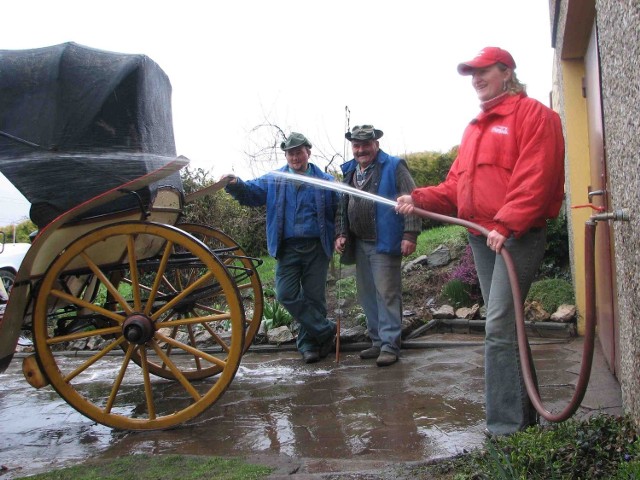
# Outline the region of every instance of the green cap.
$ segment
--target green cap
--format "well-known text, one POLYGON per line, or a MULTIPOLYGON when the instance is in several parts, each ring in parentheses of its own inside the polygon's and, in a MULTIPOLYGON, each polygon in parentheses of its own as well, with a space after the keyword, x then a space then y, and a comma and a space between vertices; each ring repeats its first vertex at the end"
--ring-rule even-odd
POLYGON ((345 138, 350 141, 357 140, 359 141, 376 140, 383 136, 383 131, 376 129, 371 125, 359 125, 353 127, 350 132, 345 133, 345 138))
POLYGON ((304 145, 311 149, 312 145, 311 143, 302 133, 292 132, 286 140, 282 142, 280 146, 283 151, 286 151, 304 145))

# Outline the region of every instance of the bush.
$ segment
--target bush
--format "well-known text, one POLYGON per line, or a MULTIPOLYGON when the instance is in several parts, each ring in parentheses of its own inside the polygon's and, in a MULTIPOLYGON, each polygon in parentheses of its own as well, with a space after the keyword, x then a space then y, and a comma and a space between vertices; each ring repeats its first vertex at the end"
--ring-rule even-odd
POLYGON ((480 299, 481 295, 479 281, 471 247, 470 244, 467 244, 459 263, 450 274, 450 279, 459 279, 470 287, 470 292, 474 300, 480 299))
POLYGON ((638 467, 638 438, 633 422, 628 418, 619 418, 602 415, 593 417, 583 422, 569 421, 546 428, 535 427, 528 430, 526 434, 519 433, 491 444, 488 449, 489 456, 484 458, 483 470, 489 473, 491 478, 526 478, 533 479, 556 478, 635 478, 616 476, 621 466, 626 472, 638 467), (502 476, 500 472, 509 472, 508 476, 502 476))
POLYGON ((548 426, 536 426, 510 436, 487 440, 484 449, 479 449, 452 459, 447 459, 426 467, 420 467, 414 473, 415 478, 454 478, 458 480, 485 479, 526 479, 530 480, 555 479, 566 480, 600 478, 625 480, 640 478, 640 442, 636 428, 630 417, 617 417, 599 414, 582 421, 570 420, 548 426))
MULTIPOLYGON (((233 238, 235 242, 243 248, 248 255, 258 257, 266 254, 266 207, 257 207, 253 208, 242 206, 224 191, 219 191, 213 194, 202 197, 186 205, 183 211, 182 221, 199 223, 213 227, 221 230, 233 238)), ((187 167, 181 173, 185 194, 189 194, 200 190, 212 184, 210 173, 200 169, 191 170, 187 167)))
POLYGON ((272 300, 264 303, 263 315, 267 329, 269 330, 283 326, 290 326, 293 320, 289 312, 276 300, 272 300))
MULTIPOLYGON (((446 153, 430 151, 409 154, 405 156, 408 167, 417 186, 431 186, 436 185, 444 181, 458 152, 458 147, 456 146, 446 153)), ((423 230, 424 229, 441 223, 430 219, 422 219, 423 230)))
POLYGON ((336 282, 337 298, 341 299, 354 298, 356 297, 357 292, 355 276, 351 276, 349 277, 340 279, 336 282))
POLYGON ((443 287, 442 292, 442 296, 448 300, 451 305, 457 308, 462 307, 468 307, 482 300, 482 298, 471 246, 467 244, 458 264, 447 276, 447 282, 443 287))
MULTIPOLYGON (((31 220, 25 220, 15 226, 15 239, 15 243, 31 243, 29 235, 39 229, 35 225, 31 220)), ((12 225, 0 227, 0 231, 4 232, 5 236, 5 241, 8 243, 14 243, 14 226, 12 225)))
POLYGON ((539 278, 553 278, 560 277, 565 278, 570 278, 569 263, 570 256, 569 247, 569 238, 567 226, 566 209, 564 204, 557 218, 553 219, 547 220, 547 238, 544 258, 540 267, 539 278))
POLYGON ((574 292, 571 283, 563 279, 557 278, 539 280, 533 283, 526 298, 527 301, 536 301, 541 304, 545 311, 551 313, 555 312, 560 305, 565 304, 575 304, 574 292))
POLYGON ((470 292, 470 286, 459 279, 453 279, 444 284, 442 290, 441 295, 449 304, 455 308, 458 308, 472 305, 472 303, 470 292))
POLYGON ((429 186, 436 185, 444 181, 457 154, 458 149, 455 147, 446 153, 430 151, 410 154, 406 155, 406 162, 417 186, 429 186))

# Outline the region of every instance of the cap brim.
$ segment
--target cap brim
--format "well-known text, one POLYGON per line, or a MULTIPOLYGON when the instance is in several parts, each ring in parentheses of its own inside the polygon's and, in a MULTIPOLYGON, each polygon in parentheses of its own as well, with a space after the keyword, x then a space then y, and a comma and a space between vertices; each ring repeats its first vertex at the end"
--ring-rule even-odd
POLYGON ((460 75, 468 75, 472 74, 473 70, 477 68, 465 63, 461 63, 457 66, 457 70, 460 75))
MULTIPOLYGON (((495 61, 470 61, 468 62, 461 63, 457 66, 457 70, 460 75, 471 75, 476 69, 489 67, 496 64, 501 62, 495 61)), ((510 66, 509 64, 505 63, 508 68, 515 68, 515 66, 510 66)))
POLYGON ((302 142, 288 146, 287 148, 286 143, 287 142, 282 142, 280 146, 281 150, 286 151, 303 146, 305 146, 312 149, 312 145, 308 142, 302 142))
POLYGON ((457 68, 458 73, 461 75, 471 75, 474 70, 481 68, 486 68, 499 62, 475 61, 470 61, 468 62, 460 63, 457 68))

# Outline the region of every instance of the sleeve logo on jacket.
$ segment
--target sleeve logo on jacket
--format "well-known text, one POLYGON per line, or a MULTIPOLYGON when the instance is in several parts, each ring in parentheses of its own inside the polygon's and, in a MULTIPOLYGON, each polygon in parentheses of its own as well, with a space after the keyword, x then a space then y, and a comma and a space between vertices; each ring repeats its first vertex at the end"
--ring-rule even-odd
POLYGON ((491 132, 494 133, 505 135, 508 135, 509 133, 508 127, 506 126, 494 126, 493 128, 492 126, 491 132))

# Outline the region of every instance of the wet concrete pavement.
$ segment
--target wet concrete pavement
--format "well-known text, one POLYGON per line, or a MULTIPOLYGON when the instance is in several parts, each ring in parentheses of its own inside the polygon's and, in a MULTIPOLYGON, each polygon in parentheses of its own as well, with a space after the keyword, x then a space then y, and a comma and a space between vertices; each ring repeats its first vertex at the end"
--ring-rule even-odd
MULTIPOLYGON (((377 368, 374 361, 361 361, 357 354, 362 345, 347 345, 337 364, 333 355, 317 364, 305 365, 291 348, 268 351, 251 350, 244 356, 237 375, 221 399, 193 421, 172 430, 147 432, 122 432, 98 425, 71 408, 49 387, 37 391, 28 385, 21 374, 21 358, 15 358, 8 370, 0 376, 0 465, 4 466, 0 479, 5 480, 79 463, 88 458, 113 458, 133 453, 233 456, 276 466, 274 477, 318 478, 329 472, 377 471, 391 464, 422 461, 456 454, 480 445, 484 441, 483 366, 482 336, 447 334, 428 336, 407 343, 399 362, 391 367, 377 368)), ((559 412, 571 398, 581 358, 582 338, 567 341, 532 339, 532 347, 543 400, 550 411, 559 412)), ((601 354, 597 349, 589 388, 577 416, 584 417, 596 412, 622 414, 619 385, 607 369, 601 354)))

